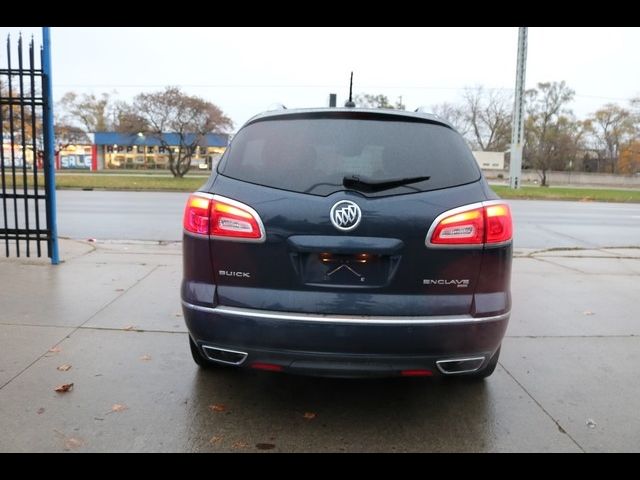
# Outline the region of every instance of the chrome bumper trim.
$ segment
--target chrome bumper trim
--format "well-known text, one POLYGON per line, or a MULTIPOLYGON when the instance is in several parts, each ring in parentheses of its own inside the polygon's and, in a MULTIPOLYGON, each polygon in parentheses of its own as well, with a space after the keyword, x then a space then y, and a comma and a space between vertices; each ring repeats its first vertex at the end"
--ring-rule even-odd
POLYGON ((184 307, 198 311, 223 315, 237 316, 272 320, 348 324, 399 325, 426 325, 473 324, 505 320, 509 318, 510 312, 499 315, 486 317, 473 317, 469 315, 434 316, 420 316, 416 317, 402 316, 369 316, 347 315, 329 315, 271 311, 224 306, 210 307, 195 305, 182 301, 184 307))

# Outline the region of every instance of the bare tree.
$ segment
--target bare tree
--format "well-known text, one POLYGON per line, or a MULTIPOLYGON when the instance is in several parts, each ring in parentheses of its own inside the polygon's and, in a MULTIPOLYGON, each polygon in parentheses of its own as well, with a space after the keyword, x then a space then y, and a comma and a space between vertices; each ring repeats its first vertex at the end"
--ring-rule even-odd
POLYGON ((451 124, 458 132, 466 138, 471 130, 463 106, 445 102, 444 103, 433 105, 431 108, 432 113, 451 124))
POLYGON ((574 92, 563 82, 537 83, 537 89, 528 90, 525 94, 527 102, 526 106, 527 116, 525 126, 525 137, 524 156, 525 160, 538 170, 542 186, 547 186, 547 172, 551 169, 565 170, 567 161, 576 157, 580 140, 584 135, 585 124, 577 124, 572 112, 566 106, 573 100, 574 92))
POLYGON ((233 123, 216 105, 196 96, 190 96, 184 93, 177 87, 167 87, 164 91, 153 93, 141 93, 134 98, 132 110, 123 110, 123 128, 126 122, 130 122, 128 127, 132 133, 142 132, 157 139, 167 151, 170 170, 175 177, 183 177, 190 168, 192 156, 207 134, 215 132, 222 132, 232 127, 233 123), (177 140, 177 145, 171 145, 165 133, 175 134, 177 140))
POLYGON ((594 129, 593 136, 599 157, 603 162, 606 169, 612 173, 616 173, 616 167, 618 162, 621 149, 633 138, 635 131, 634 119, 630 111, 612 103, 605 105, 593 114, 591 121, 594 129))
POLYGON ((402 97, 399 97, 395 104, 391 103, 386 95, 380 94, 376 95, 364 93, 356 95, 354 100, 357 106, 361 108, 375 108, 392 109, 405 110, 406 106, 402 102, 402 97))
MULTIPOLYGON (((33 111, 30 107, 22 109, 16 105, 11 106, 3 105, 1 115, 5 131, 9 131, 9 108, 12 109, 11 113, 13 118, 14 130, 13 134, 15 144, 19 145, 23 143, 22 134, 23 128, 15 128, 19 125, 23 125, 24 129, 24 142, 27 149, 33 150, 35 142, 36 148, 40 152, 43 147, 42 145, 43 123, 42 115, 39 109, 35 109, 35 118, 33 118, 33 111), (24 114, 24 122, 21 121, 24 114)), ((59 111, 57 109, 54 121, 54 136, 56 141, 55 152, 56 156, 63 149, 73 144, 82 143, 88 143, 90 140, 83 128, 73 124, 68 118, 61 118, 59 111)), ((4 97, 8 97, 9 93, 7 86, 0 81, 0 95, 4 97)), ((78 99, 75 94, 67 94, 67 103, 73 98, 78 99)), ((36 95, 41 95, 41 89, 36 86, 36 95)), ((12 96, 16 97, 17 93, 14 91, 12 96)))
POLYGON ((635 124, 640 123, 640 97, 637 97, 633 98, 629 101, 631 110, 633 115, 634 115, 634 120, 635 124))
POLYGON ((55 152, 56 155, 62 150, 73 144, 86 144, 90 142, 88 135, 82 128, 66 123, 63 121, 57 119, 54 123, 54 134, 56 143, 55 152))
MULTIPOLYGON (((5 138, 0 140, 12 140, 15 146, 20 146, 24 144, 26 150, 30 151, 34 149, 34 142, 37 150, 42 148, 42 115, 40 109, 33 109, 25 103, 22 107, 17 100, 19 100, 20 94, 18 83, 19 79, 13 79, 13 87, 10 90, 8 82, 0 82, 0 96, 4 100, 0 106, 0 117, 2 120, 2 128, 5 138), (10 99, 14 102, 5 101, 10 99)), ((41 89, 36 85, 34 95, 41 96, 41 89)))
POLYGON ((512 100, 511 96, 499 90, 486 90, 481 86, 466 89, 463 95, 463 110, 470 130, 468 137, 473 147, 485 151, 497 151, 502 152, 506 150, 510 143, 511 130, 512 100))
POLYGON ((93 94, 85 94, 79 95, 74 92, 67 92, 58 103, 58 105, 62 113, 60 120, 66 123, 71 124, 75 123, 84 128, 85 132, 100 132, 112 130, 113 124, 111 118, 113 114, 113 104, 112 95, 103 92, 99 97, 93 94))
POLYGON ((112 129, 117 132, 124 133, 142 133, 150 130, 148 121, 136 110, 134 106, 122 101, 114 102, 113 109, 113 118, 112 129))

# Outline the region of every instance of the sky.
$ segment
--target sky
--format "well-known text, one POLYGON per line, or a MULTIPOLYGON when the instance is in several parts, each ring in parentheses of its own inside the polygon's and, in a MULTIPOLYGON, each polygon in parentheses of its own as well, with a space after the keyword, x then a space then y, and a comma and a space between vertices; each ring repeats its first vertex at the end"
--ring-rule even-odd
MULTIPOLYGON (((214 27, 208 28, 126 27, 51 27, 54 99, 59 99, 68 91, 87 93, 115 92, 118 99, 129 100, 140 91, 158 91, 169 85, 177 85, 187 93, 200 96, 218 105, 235 123, 235 130, 251 117, 280 103, 289 108, 327 106, 329 93, 338 93, 338 105, 343 105, 348 95, 349 73, 354 71, 354 93, 385 94, 393 103, 401 97, 408 110, 459 100, 464 88, 480 85, 514 92, 518 27, 438 28, 348 28, 344 27, 266 28, 214 27)), ((564 80, 577 93, 571 108, 582 119, 606 103, 618 103, 626 107, 630 98, 640 96, 640 28, 530 27, 528 31, 528 52, 525 88, 533 88, 539 82, 564 80)), ((32 27, 0 27, 0 39, 4 40, 9 33, 15 39, 19 32, 41 43, 41 29, 32 27)), ((4 45, 0 52, 0 66, 6 61, 4 45)))

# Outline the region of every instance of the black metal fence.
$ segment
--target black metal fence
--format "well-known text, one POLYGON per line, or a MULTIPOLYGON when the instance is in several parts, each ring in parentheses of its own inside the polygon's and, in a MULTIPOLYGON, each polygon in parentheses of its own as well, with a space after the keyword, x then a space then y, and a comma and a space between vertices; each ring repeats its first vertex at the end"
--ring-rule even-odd
POLYGON ((49 116, 46 111, 50 106, 50 94, 43 64, 43 48, 35 50, 33 38, 24 49, 23 38, 19 36, 15 50, 7 37, 5 55, 0 48, 0 136, 2 143, 0 154, 0 194, 2 213, 0 220, 0 248, 6 256, 42 256, 42 243, 46 243, 48 257, 52 257, 53 239, 51 232, 52 216, 56 214, 51 208, 52 163, 45 147, 51 140, 44 125, 49 116))

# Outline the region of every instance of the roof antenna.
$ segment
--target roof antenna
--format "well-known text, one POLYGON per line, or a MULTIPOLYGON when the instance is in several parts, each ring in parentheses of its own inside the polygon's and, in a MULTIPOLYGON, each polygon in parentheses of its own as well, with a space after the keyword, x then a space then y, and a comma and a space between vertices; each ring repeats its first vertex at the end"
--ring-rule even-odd
POLYGON ((351 108, 356 107, 356 104, 353 102, 352 97, 353 76, 353 72, 351 72, 350 85, 349 94, 349 98, 347 102, 345 102, 345 107, 347 107, 351 108))

